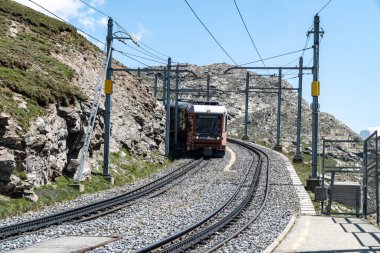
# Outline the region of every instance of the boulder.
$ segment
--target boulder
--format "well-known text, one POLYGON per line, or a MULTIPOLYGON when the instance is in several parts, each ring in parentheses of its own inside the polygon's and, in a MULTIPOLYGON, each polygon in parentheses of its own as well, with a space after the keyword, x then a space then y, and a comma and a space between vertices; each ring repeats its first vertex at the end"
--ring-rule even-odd
POLYGON ((70 133, 77 133, 81 131, 81 118, 82 110, 81 112, 80 108, 74 107, 59 107, 58 110, 58 115, 63 118, 66 122, 68 131, 70 133))
POLYGON ((26 199, 32 202, 37 202, 39 198, 38 195, 37 195, 31 190, 25 190, 22 192, 22 196, 26 199))
POLYGON ((1 112, 0 115, 0 128, 1 126, 5 127, 3 126, 8 126, 9 124, 10 119, 10 115, 3 112, 1 112))
MULTIPOLYGON (((0 173, 12 173, 14 170, 16 166, 15 156, 4 149, 0 150, 0 173)), ((0 180, 4 181, 1 178, 0 179, 0 180)))
POLYGON ((27 172, 28 176, 28 179, 31 179, 34 183, 37 186, 44 185, 47 181, 48 183, 48 178, 47 161, 42 157, 34 155, 29 155, 23 162, 23 169, 27 172))

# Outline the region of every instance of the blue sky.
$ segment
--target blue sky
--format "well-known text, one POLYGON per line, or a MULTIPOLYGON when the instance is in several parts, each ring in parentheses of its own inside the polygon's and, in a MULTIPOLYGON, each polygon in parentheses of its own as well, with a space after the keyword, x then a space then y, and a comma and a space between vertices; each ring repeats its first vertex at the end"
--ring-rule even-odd
MULTIPOLYGON (((321 111, 331 113, 355 131, 359 131, 368 127, 380 126, 380 91, 380 49, 380 0, 332 0, 320 14, 321 26, 325 32, 320 48, 320 71, 321 95, 319 99, 321 111)), ((112 17, 130 33, 152 48, 165 55, 171 56, 174 61, 202 65, 224 62, 233 64, 198 21, 183 0, 84 0, 112 17)), ((266 58, 304 48, 306 40, 306 33, 312 24, 314 16, 328 1, 321 0, 236 0, 247 26, 262 57, 266 58)), ((233 0, 187 0, 205 24, 228 53, 239 64, 260 60, 241 21, 233 0)), ((107 17, 89 8, 78 0, 34 0, 61 17, 99 39, 105 41, 107 17)), ((266 66, 282 66, 293 61, 289 66, 296 66, 301 53, 265 61, 266 66)), ((310 88, 311 76, 304 76, 304 89, 303 96, 307 101, 311 101, 310 88)), ((131 48, 136 48, 128 40, 129 47, 119 43, 114 47, 125 52, 142 55, 131 48)), ((130 67, 144 67, 139 63, 124 58, 117 54, 113 55, 130 67)), ((312 49, 304 53, 304 64, 308 63, 312 56, 312 49)), ((17 0, 24 4, 36 8, 29 0, 17 0)), ((148 65, 160 65, 160 63, 139 59, 148 65)), ((294 76, 291 71, 283 78, 290 78, 294 76)), ((291 83, 297 86, 297 79, 289 79, 291 83)), ((149 49, 145 48, 159 57, 165 57, 149 49)), ((263 66, 260 62, 249 66, 263 66)), ((308 45, 311 47, 312 37, 308 45)), ((156 58, 160 62, 164 61, 156 58)))

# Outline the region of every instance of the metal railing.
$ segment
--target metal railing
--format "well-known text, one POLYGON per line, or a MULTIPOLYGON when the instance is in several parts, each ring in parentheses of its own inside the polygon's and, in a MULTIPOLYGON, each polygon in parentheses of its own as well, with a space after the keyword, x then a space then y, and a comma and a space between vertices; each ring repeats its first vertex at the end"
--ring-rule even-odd
POLYGON ((379 159, 378 150, 378 141, 377 130, 365 140, 364 145, 363 161, 363 165, 365 169, 364 178, 364 201, 363 206, 365 218, 367 218, 367 215, 375 214, 377 223, 379 224, 379 168, 378 157, 379 159))
POLYGON ((357 140, 323 140, 323 147, 322 176, 322 186, 316 193, 316 199, 321 200, 321 205, 322 213, 326 214, 363 215, 366 219, 368 215, 374 215, 378 225, 380 220, 379 205, 379 144, 380 138, 376 131, 363 141, 357 140))
POLYGON ((321 201, 321 205, 322 213, 327 214, 335 214, 354 215, 358 216, 364 213, 361 207, 362 200, 363 178, 364 173, 363 162, 363 141, 357 140, 323 140, 323 147, 322 174, 322 185, 319 198, 321 201))

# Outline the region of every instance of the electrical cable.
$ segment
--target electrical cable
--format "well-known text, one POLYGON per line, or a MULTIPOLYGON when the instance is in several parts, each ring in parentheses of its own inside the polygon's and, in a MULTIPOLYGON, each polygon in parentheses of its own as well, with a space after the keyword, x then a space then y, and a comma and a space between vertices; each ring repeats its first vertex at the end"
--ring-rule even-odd
MULTIPOLYGON (((133 42, 143 50, 147 52, 148 52, 146 49, 145 49, 140 46, 142 45, 157 53, 168 58, 171 57, 166 55, 165 55, 154 49, 150 47, 138 39, 133 35, 126 31, 126 29, 117 22, 115 20, 115 22, 120 29, 127 34, 132 38, 133 38, 133 42), (140 43, 141 45, 139 45, 140 43)), ((155 54, 149 52, 149 53, 153 55, 155 54)), ((155 56, 158 57, 160 56, 155 56)))
POLYGON ((188 2, 187 0, 184 0, 192 12, 198 20, 210 35, 218 45, 229 58, 235 65, 238 65, 235 61, 227 52, 221 45, 213 35, 210 31, 205 25, 202 21, 198 16, 194 10, 188 2))
MULTIPOLYGON (((306 48, 310 39, 310 35, 311 34, 307 33, 307 37, 304 48, 306 48)), ((306 51, 303 51, 301 57, 303 57, 305 52, 306 51)))
MULTIPOLYGON (((125 45, 128 47, 129 47, 134 50, 138 52, 147 56, 153 57, 159 60, 167 61, 166 60, 166 59, 159 57, 149 53, 150 52, 144 52, 127 44, 125 45)), ((144 49, 140 47, 143 51, 144 49)))
MULTIPOLYGON (((292 54, 311 49, 313 47, 308 47, 310 48, 306 48, 299 50, 286 53, 274 56, 263 59, 263 60, 267 60, 276 58, 292 54)), ((246 63, 239 65, 237 66, 242 66, 254 63, 260 62, 262 60, 257 60, 255 61, 254 61, 246 63)))
POLYGON ((120 50, 113 49, 114 51, 119 53, 130 59, 132 59, 132 60, 137 62, 149 68, 152 67, 138 60, 133 58, 133 57, 127 55, 122 51, 118 51, 120 50))
POLYGON ((144 57, 129 53, 127 53, 123 51, 119 51, 120 53, 123 52, 123 53, 128 55, 131 56, 139 58, 150 61, 162 64, 166 64, 166 62, 160 61, 158 61, 144 57))
MULTIPOLYGON (((282 80, 289 80, 299 78, 299 75, 296 76, 284 79, 282 80)), ((301 75, 312 75, 312 73, 304 73, 301 75)))
POLYGON ((332 1, 333 0, 329 0, 316 14, 317 15, 325 9, 332 1))
MULTIPOLYGON (((237 10, 245 28, 245 29, 247 32, 250 38, 251 42, 253 45, 261 61, 265 68, 266 67, 267 67, 262 58, 257 48, 249 31, 242 15, 238 6, 236 2, 236 0, 234 0, 234 3, 237 10)), ((270 74, 269 70, 267 70, 268 74, 270 74)))
POLYGON ((81 29, 68 22, 62 18, 50 11, 44 7, 37 3, 32 0, 28 0, 31 2, 42 9, 49 13, 63 22, 68 25, 74 28, 79 31, 80 31, 84 34, 90 37, 103 45, 105 45, 107 44, 93 36, 81 29))
MULTIPOLYGON (((115 24, 118 26, 119 30, 121 30, 126 33, 126 34, 132 38, 137 42, 148 48, 153 51, 159 54, 168 58, 170 56, 165 55, 150 47, 144 43, 128 32, 127 32, 125 28, 123 27, 115 20, 115 24)), ((110 17, 112 17, 111 16, 93 6, 83 0, 78 0, 83 3, 92 9, 100 13, 105 16, 110 17)), ((143 48, 142 49, 140 45, 138 45, 141 49, 147 52, 153 56, 158 59, 164 59, 158 56, 157 56, 143 48)))
POLYGON ((280 67, 285 67, 297 61, 298 60, 300 59, 298 58, 295 59, 291 61, 286 64, 285 64, 280 67))
POLYGON ((108 15, 105 13, 101 11, 93 6, 82 0, 78 0, 94 10, 102 14, 107 17, 111 17, 112 16, 108 15))

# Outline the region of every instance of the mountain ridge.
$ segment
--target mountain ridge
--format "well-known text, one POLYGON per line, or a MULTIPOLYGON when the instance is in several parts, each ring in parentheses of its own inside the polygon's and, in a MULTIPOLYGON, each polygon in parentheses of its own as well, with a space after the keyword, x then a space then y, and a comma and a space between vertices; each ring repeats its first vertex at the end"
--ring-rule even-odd
MULTIPOLYGON (((75 175, 81 153, 97 76, 99 63, 102 59, 102 54, 99 49, 88 41, 74 29, 66 24, 9 0, 4 0, 0 8, 0 49, 4 52, 0 57, 0 149, 0 193, 18 197, 29 197, 33 199, 33 188, 51 183, 62 175, 71 178, 75 175)), ((111 129, 111 152, 119 152, 122 148, 131 154, 140 156, 149 163, 161 163, 165 160, 164 151, 165 111, 162 104, 152 96, 153 73, 142 74, 141 79, 130 73, 119 73, 113 75, 114 91, 112 96, 111 129)), ((255 93, 249 99, 250 120, 254 123, 249 125, 249 136, 251 140, 270 146, 275 144, 277 95, 273 94, 266 95, 255 93)), ((211 73, 211 88, 223 90, 244 90, 246 71, 236 69, 227 75, 219 75, 231 65, 216 63, 205 66, 188 65, 188 68, 204 78, 200 80, 192 80, 190 76, 181 75, 181 87, 188 88, 205 87, 206 72, 211 73)), ((283 93, 283 105, 281 113, 281 143, 287 152, 293 152, 295 145, 295 118, 297 96, 295 92, 283 93)), ((213 98, 228 107, 230 124, 227 130, 231 136, 241 138, 243 129, 244 107, 244 94, 223 92, 213 98)), ((91 171, 101 168, 103 145, 103 134, 104 96, 102 96, 85 170, 84 179, 91 176, 91 171)), ((329 114, 320 113, 320 131, 322 138, 358 138, 357 134, 329 114)), ((311 112, 308 103, 303 100, 302 147, 305 154, 310 153, 311 127, 311 112)), ((253 85, 277 88, 277 78, 264 78, 251 73, 253 85)), ((126 67, 114 60, 112 64, 116 67, 126 67)), ((111 163, 111 173, 118 169, 117 165, 111 163)), ((182 99, 195 98, 188 95, 182 95, 182 99)), ((284 87, 291 87, 285 80, 284 87)))

